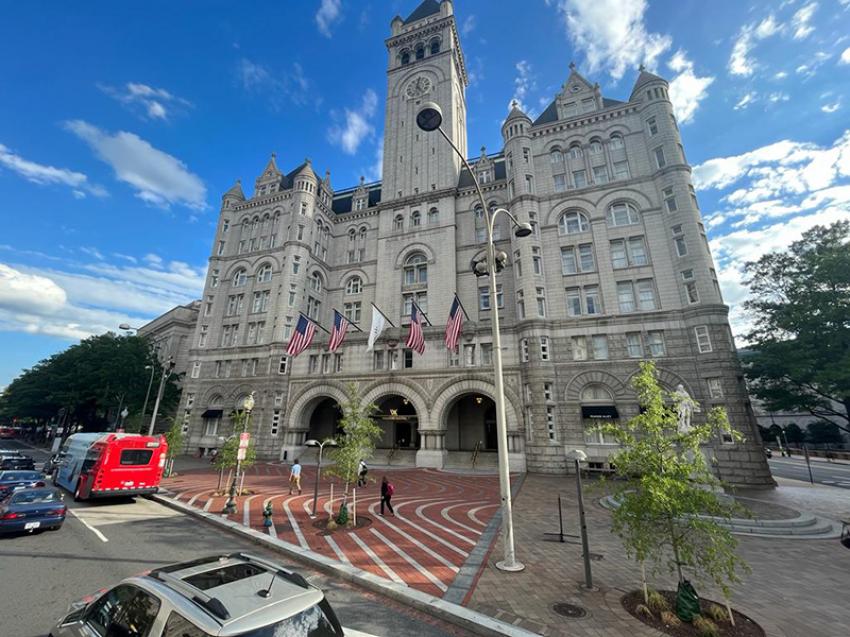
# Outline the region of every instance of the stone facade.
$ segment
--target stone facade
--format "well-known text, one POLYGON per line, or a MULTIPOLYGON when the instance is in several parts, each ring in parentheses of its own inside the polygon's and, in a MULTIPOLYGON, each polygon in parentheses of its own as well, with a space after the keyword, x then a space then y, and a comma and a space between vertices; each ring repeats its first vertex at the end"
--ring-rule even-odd
MULTIPOLYGON (((228 415, 250 390, 258 393, 252 428, 261 456, 290 458, 318 425, 315 412, 342 398, 346 383, 355 382, 366 398, 389 406, 384 424, 397 432, 388 445, 421 466, 442 466, 470 456, 471 447, 492 451, 492 353, 490 323, 495 304, 468 264, 484 248, 484 222, 471 176, 438 134, 417 129, 414 115, 426 100, 440 104, 446 135, 466 152, 466 72, 451 2, 427 0, 406 20, 396 17, 390 26, 383 182, 334 191, 328 172, 321 178, 308 161, 283 175, 273 155, 248 198, 238 183, 224 194, 204 293, 192 341, 181 409, 192 451, 218 446, 229 432, 228 415), (287 343, 301 311, 330 329, 335 307, 368 331, 372 302, 393 322, 372 351, 367 351, 365 333, 352 331, 338 353, 327 352, 327 336, 319 331, 311 347, 295 359, 286 358, 287 343), (428 347, 422 356, 403 349, 410 299, 414 299, 435 325, 424 328, 428 347), (468 313, 457 355, 443 345, 444 326, 455 291, 468 313), (400 407, 415 410, 415 421, 398 413, 400 407), (415 436, 396 423, 414 422, 415 436)), ((704 406, 722 405, 748 442, 733 444, 718 440, 714 449, 724 480, 749 485, 771 485, 731 334, 665 80, 642 69, 627 102, 606 98, 571 65, 569 76, 549 107, 534 122, 515 105, 502 127, 503 150, 470 161, 490 207, 504 207, 535 229, 529 238, 515 238, 505 214, 496 225, 497 247, 508 255, 508 264, 498 279, 511 466, 518 471, 566 472, 566 452, 580 447, 600 469, 614 447, 584 430, 599 417, 628 418, 639 409, 628 383, 643 358, 654 358, 668 389, 680 384, 704 406)))

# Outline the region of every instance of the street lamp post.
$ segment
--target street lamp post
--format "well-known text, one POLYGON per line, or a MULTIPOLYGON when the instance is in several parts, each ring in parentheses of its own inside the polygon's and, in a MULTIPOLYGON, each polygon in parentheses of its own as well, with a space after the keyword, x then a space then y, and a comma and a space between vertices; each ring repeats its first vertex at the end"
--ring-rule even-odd
POLYGON ((147 389, 142 411, 142 423, 144 420, 146 410, 150 395, 156 367, 155 365, 146 365, 144 369, 150 369, 151 371, 149 382, 147 389))
MULTIPOLYGON (((236 513, 236 506, 235 499, 237 491, 237 484, 241 468, 241 457, 237 449, 237 463, 236 468, 229 490, 229 494, 222 513, 227 514, 236 513)), ((248 430, 251 416, 255 403, 254 392, 252 392, 244 399, 243 408, 246 414, 243 424, 242 431, 243 433, 248 430)))
POLYGON ((580 523, 580 529, 585 575, 585 582, 584 587, 589 590, 593 590, 592 575, 588 537, 583 497, 583 490, 581 476, 581 463, 587 460, 587 456, 585 452, 577 448, 568 455, 574 460, 576 476, 576 482, 580 523))
MULTIPOLYGON (((502 208, 497 209, 491 216, 477 178, 474 171, 463 154, 441 128, 442 118, 441 108, 435 103, 429 101, 421 107, 416 116, 417 127, 426 132, 438 131, 460 159, 463 165, 470 173, 485 216, 487 228, 487 259, 486 266, 489 275, 490 297, 495 306, 491 324, 493 340, 497 427, 497 444, 502 512, 504 559, 495 564, 501 570, 514 572, 524 570, 524 565, 516 560, 513 529, 505 404, 496 278, 497 258, 493 237, 494 222, 499 213, 504 213, 511 219, 516 228, 515 233, 516 237, 526 237, 532 233, 531 225, 524 223, 520 224, 510 212, 502 208)), ((482 275, 481 264, 477 264, 473 269, 477 276, 482 275)))
POLYGON ((162 365, 162 373, 153 410, 148 432, 148 436, 153 435, 158 411, 166 383, 174 368, 175 364, 173 358, 169 357, 162 365))
POLYGON ((314 486, 314 491, 312 507, 312 515, 316 516, 316 511, 321 469, 322 464, 323 450, 325 446, 332 447, 338 446, 337 442, 333 439, 328 439, 323 442, 313 439, 305 441, 305 446, 318 448, 318 455, 317 468, 314 486))

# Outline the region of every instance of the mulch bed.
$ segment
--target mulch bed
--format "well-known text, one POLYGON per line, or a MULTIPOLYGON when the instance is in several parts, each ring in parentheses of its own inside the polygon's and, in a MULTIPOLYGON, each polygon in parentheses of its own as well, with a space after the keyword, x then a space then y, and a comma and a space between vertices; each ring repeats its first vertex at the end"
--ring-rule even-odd
POLYGON ((325 517, 313 521, 312 526, 319 530, 319 535, 331 535, 335 533, 352 531, 368 527, 372 524, 372 518, 367 516, 357 515, 357 525, 351 525, 339 526, 331 531, 328 527, 329 518, 325 517))
MULTIPOLYGON (((700 637, 693 624, 684 622, 675 627, 666 625, 656 616, 650 618, 640 614, 636 614, 635 608, 644 602, 643 592, 639 590, 630 592, 621 598, 621 602, 624 608, 637 619, 663 633, 677 637, 700 637)), ((727 621, 719 622, 712 620, 718 627, 720 637, 766 637, 763 629, 751 619, 733 608, 733 613, 735 620, 735 627, 727 621)), ((676 593, 672 591, 658 591, 667 599, 671 609, 675 608, 676 593)), ((700 597, 700 604, 703 616, 710 618, 707 612, 709 606, 717 603, 700 597)), ((723 604, 716 605, 726 608, 723 604)))

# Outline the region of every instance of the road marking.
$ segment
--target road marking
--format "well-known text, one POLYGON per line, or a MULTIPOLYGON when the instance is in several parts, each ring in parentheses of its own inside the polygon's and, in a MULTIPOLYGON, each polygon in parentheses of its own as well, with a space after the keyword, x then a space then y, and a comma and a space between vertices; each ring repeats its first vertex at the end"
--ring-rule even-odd
POLYGON ((87 528, 93 532, 96 536, 104 542, 108 542, 108 540, 104 534, 100 531, 88 523, 84 518, 79 515, 72 509, 67 510, 76 518, 87 528))
POLYGON ((418 507, 415 512, 417 516, 437 527, 447 533, 456 537, 460 540, 473 546, 475 546, 476 542, 450 529, 434 520, 429 519, 422 514, 422 509, 429 506, 427 503, 418 507))
POLYGON ((465 525, 455 520, 449 516, 449 512, 454 508, 460 506, 464 506, 465 502, 461 504, 456 504, 442 509, 441 514, 443 518, 459 527, 477 535, 481 535, 482 531, 465 525))
POLYGON ((211 507, 213 502, 213 498, 211 496, 205 503, 203 509, 204 512, 208 512, 211 507))
POLYGON ((392 550, 398 555, 412 566, 427 579, 439 589, 444 592, 447 590, 447 586, 439 579, 432 574, 401 549, 385 537, 376 529, 373 528, 369 531, 382 541, 392 550))
POLYGON ((494 503, 495 504, 490 504, 475 508, 469 511, 467 515, 475 522, 482 526, 486 526, 488 525, 477 518, 476 514, 483 509, 495 506, 500 506, 494 503))
POLYGON ((253 499, 257 497, 257 495, 248 497, 243 504, 243 526, 250 527, 250 504, 253 499))
POLYGON ((391 580, 402 585, 407 586, 407 583, 395 573, 392 569, 388 567, 374 551, 362 540, 355 534, 351 532, 350 536, 358 545, 387 575, 391 580))
POLYGON ((344 552, 340 548, 336 542, 329 536, 324 536, 327 542, 336 555, 338 560, 338 561, 351 565, 351 562, 344 552))
POLYGON ((420 542, 402 529, 383 518, 379 517, 376 519, 382 522, 413 544, 438 561, 455 572, 459 572, 459 568, 453 564, 448 560, 438 553, 431 549, 426 545, 420 542))
MULTIPOLYGON (((447 548, 458 553, 464 557, 468 557, 469 553, 452 544, 443 538, 412 522, 406 518, 397 517, 396 518, 405 522, 415 529, 447 547, 447 548)), ((379 517, 377 512, 378 504, 372 504, 369 508, 370 512, 378 519, 388 525, 398 530, 400 530, 382 517, 384 516, 379 517)))
POLYGON ((283 508, 288 518, 294 532, 302 548, 309 549, 309 546, 301 530, 299 525, 289 507, 289 497, 283 501, 283 508))

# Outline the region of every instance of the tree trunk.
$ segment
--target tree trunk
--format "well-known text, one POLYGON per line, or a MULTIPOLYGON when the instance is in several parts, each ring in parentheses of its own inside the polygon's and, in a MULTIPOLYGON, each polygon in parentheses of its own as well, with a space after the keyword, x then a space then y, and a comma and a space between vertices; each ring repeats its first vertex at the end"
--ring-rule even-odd
POLYGON ((673 520, 671 516, 668 520, 671 542, 678 575, 679 583, 684 581, 678 549, 678 542, 676 538, 673 520))

